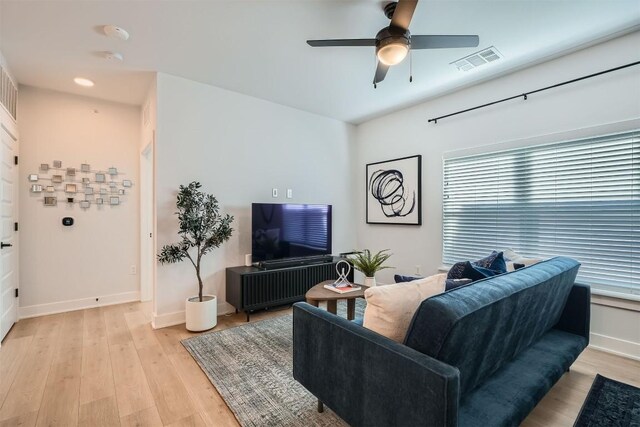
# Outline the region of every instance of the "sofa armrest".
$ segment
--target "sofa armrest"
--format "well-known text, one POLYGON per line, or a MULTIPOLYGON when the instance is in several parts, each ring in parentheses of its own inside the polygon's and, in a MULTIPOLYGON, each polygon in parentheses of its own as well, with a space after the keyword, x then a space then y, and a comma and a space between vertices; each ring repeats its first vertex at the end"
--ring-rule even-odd
POLYGON ((590 287, 586 285, 575 284, 571 290, 560 319, 555 328, 567 332, 582 336, 586 338, 588 345, 590 332, 590 306, 591 296, 590 287))
POLYGON ((459 397, 459 370, 351 322, 305 303, 296 303, 293 310, 293 376, 313 394, 352 426, 381 426, 402 425, 457 426, 457 413, 459 397))

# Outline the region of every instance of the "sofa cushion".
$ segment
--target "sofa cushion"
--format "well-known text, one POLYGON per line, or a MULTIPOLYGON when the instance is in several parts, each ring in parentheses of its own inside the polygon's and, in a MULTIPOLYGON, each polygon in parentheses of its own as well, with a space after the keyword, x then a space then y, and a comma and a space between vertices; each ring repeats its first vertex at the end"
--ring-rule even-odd
POLYGON ((397 283, 409 282, 415 280, 421 279, 424 277, 420 276, 415 276, 405 275, 395 274, 394 277, 394 282, 397 283))
POLYGON ((365 309, 363 326, 395 341, 402 342, 405 336, 410 323, 417 308, 423 300, 437 294, 444 292, 446 275, 443 273, 409 282, 373 287, 366 290, 365 295, 367 305, 365 309))
POLYGON ((507 267, 503 256, 503 252, 493 251, 491 255, 476 261, 472 262, 473 265, 479 267, 490 270, 497 272, 491 275, 499 274, 507 272, 507 267))
POLYGON ((449 291, 461 286, 463 286, 472 283, 472 279, 447 279, 445 283, 445 291, 449 291))
POLYGON ((488 276, 477 269, 472 265, 470 261, 463 261, 455 264, 451 267, 447 274, 447 279, 470 279, 473 281, 479 280, 488 276))
POLYGON ((460 369, 461 397, 472 390, 551 329, 558 321, 575 280, 579 266, 578 262, 569 258, 559 257, 517 271, 488 278, 468 286, 464 286, 423 301, 415 314, 405 340, 407 346, 460 369))
POLYGON ((558 330, 552 329, 500 370, 490 377, 487 381, 467 395, 460 403, 459 412, 459 426, 515 426, 520 424, 571 365, 588 343, 586 338, 558 330))

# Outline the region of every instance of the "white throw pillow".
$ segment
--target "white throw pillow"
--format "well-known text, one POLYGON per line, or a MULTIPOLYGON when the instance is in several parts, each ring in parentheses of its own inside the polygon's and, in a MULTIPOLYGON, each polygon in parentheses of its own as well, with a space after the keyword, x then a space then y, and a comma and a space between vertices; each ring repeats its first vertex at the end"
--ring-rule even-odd
POLYGON ((443 273, 408 282, 370 288, 365 291, 365 297, 367 304, 364 314, 363 326, 378 333, 398 342, 403 342, 414 314, 421 302, 429 297, 445 292, 446 273, 443 273))

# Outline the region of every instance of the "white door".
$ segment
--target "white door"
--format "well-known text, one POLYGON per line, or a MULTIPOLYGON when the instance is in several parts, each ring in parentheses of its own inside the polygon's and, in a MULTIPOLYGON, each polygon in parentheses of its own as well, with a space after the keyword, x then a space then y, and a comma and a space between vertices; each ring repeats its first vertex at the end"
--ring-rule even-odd
POLYGON ((1 226, 0 233, 0 298, 1 302, 0 325, 0 340, 2 340, 13 325, 17 320, 17 305, 16 290, 18 286, 17 258, 18 254, 15 226, 17 208, 17 184, 16 180, 17 168, 14 164, 14 160, 17 153, 17 140, 12 137, 4 127, 0 127, 0 155, 0 222, 1 226))

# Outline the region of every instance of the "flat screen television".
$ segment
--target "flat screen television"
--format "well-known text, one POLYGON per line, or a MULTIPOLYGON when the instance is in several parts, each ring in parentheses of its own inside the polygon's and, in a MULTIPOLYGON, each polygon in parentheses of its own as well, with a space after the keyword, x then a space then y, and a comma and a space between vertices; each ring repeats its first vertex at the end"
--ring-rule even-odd
POLYGON ((257 262, 290 258, 296 258, 327 255, 331 254, 332 248, 331 234, 332 230, 332 205, 289 204, 252 203, 252 262, 257 262))

